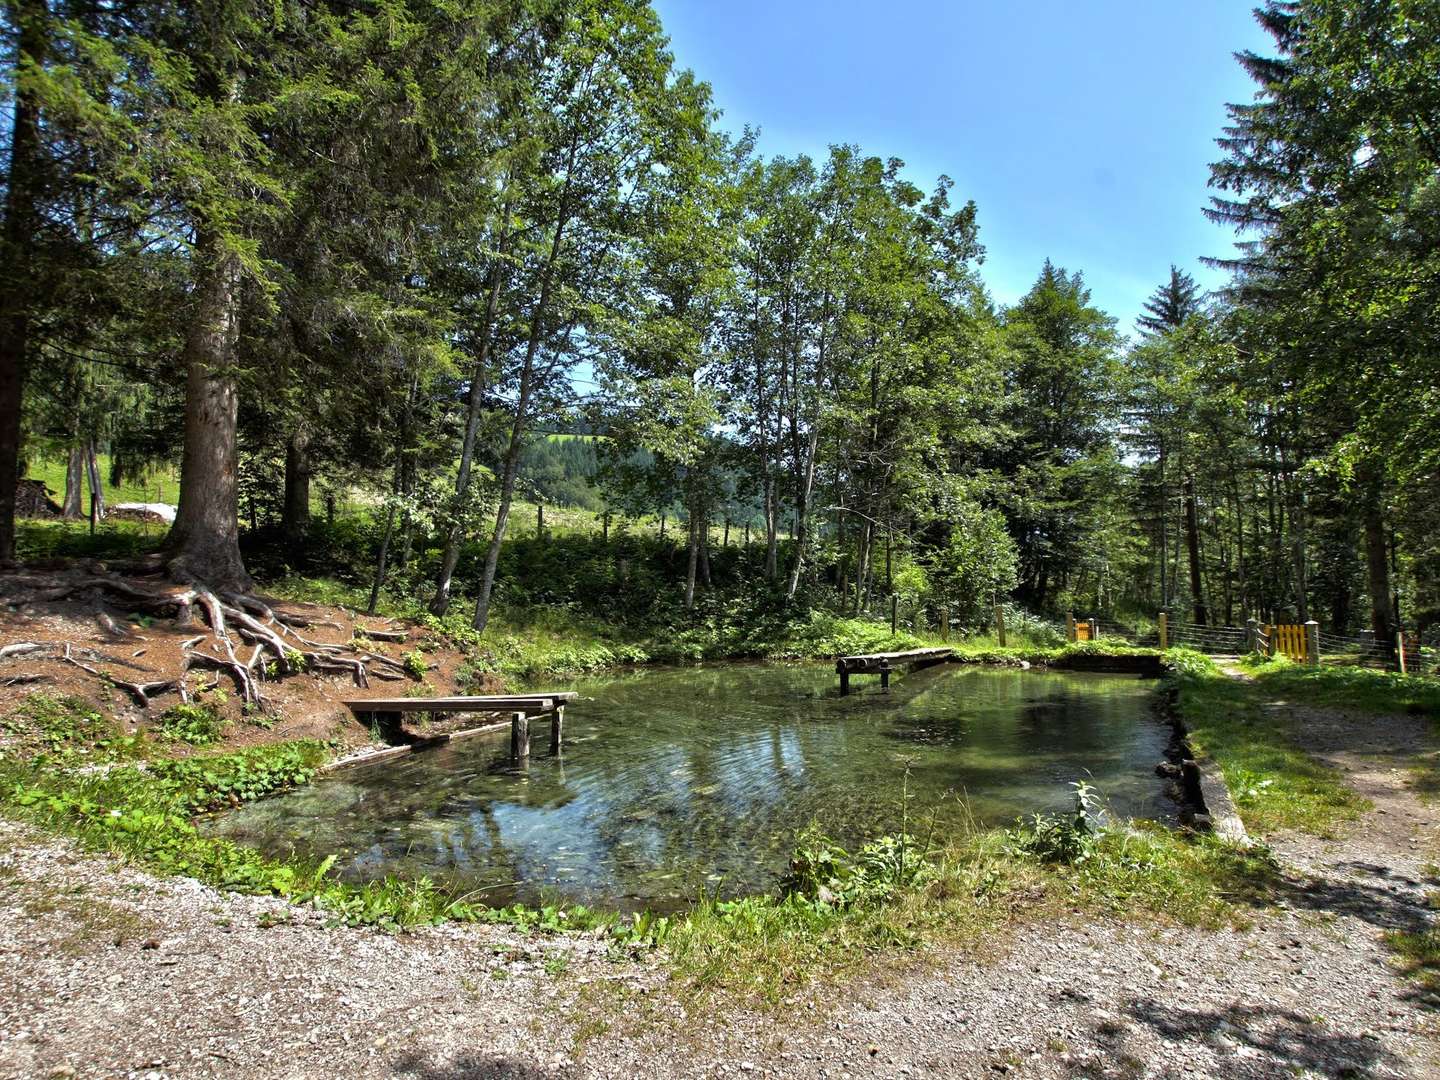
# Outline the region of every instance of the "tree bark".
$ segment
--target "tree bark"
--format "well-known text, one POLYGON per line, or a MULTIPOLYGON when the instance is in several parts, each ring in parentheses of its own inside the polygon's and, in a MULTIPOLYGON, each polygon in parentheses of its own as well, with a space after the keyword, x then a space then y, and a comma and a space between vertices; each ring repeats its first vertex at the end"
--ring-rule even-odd
POLYGON ((202 234, 194 256, 201 268, 196 291, 196 308, 188 325, 183 353, 186 369, 185 417, 179 507, 164 549, 168 570, 175 579, 204 583, 215 590, 247 591, 252 584, 239 552, 237 510, 237 437, 238 389, 232 369, 238 328, 239 263, 234 255, 224 250, 216 237, 202 234))
POLYGON ((80 518, 83 514, 82 499, 84 480, 84 455, 82 447, 77 442, 69 448, 66 475, 66 482, 61 517, 72 520, 80 518))
POLYGON ((697 518, 692 504, 689 515, 688 526, 687 551, 687 572, 684 596, 684 607, 688 610, 693 608, 698 564, 698 533, 697 518))
POLYGON ((305 540, 310 520, 310 491, 312 470, 309 452, 310 436, 302 422, 291 434, 286 446, 282 532, 292 551, 305 540))
POLYGON ((94 438, 87 440, 84 452, 86 469, 91 500, 91 520, 102 520, 106 515, 103 485, 94 438))
POLYGON ((12 564, 15 556, 15 515, 20 466, 22 401, 29 362, 29 344, 37 225, 36 203, 42 175, 38 101, 31 80, 18 71, 26 57, 38 67, 46 57, 48 5, 41 0, 13 0, 7 5, 9 18, 18 31, 13 118, 0 259, 6 270, 0 277, 0 566, 12 564))
POLYGON ((1184 503, 1186 538, 1194 619, 1197 625, 1204 626, 1208 624, 1208 613, 1203 597, 1203 587, 1201 571, 1198 513, 1193 476, 1186 476, 1184 480, 1184 503))

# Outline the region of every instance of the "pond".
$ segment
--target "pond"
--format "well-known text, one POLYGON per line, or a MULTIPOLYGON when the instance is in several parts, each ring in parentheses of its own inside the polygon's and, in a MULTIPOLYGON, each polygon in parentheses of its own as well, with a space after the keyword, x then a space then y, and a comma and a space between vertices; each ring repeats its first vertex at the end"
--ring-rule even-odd
POLYGON ((566 900, 624 909, 675 907, 694 900, 701 890, 732 896, 772 889, 785 870, 798 833, 812 822, 846 845, 901 828, 939 836, 972 818, 981 825, 1006 824, 1021 815, 1070 807, 1072 781, 1088 779, 1120 816, 1163 817, 1169 812, 1151 768, 1162 755, 1170 732, 1150 712, 1154 685, 1136 677, 946 665, 901 677, 882 695, 872 679, 856 679, 860 692, 841 700, 832 667, 816 665, 733 664, 645 671, 577 684, 581 696, 567 711, 564 753, 549 756, 548 722, 534 725, 532 756, 523 768, 509 761, 509 732, 464 740, 368 766, 356 766, 213 819, 208 828, 271 853, 337 854, 336 873, 355 881, 391 874, 428 876, 476 890, 490 904, 566 900))

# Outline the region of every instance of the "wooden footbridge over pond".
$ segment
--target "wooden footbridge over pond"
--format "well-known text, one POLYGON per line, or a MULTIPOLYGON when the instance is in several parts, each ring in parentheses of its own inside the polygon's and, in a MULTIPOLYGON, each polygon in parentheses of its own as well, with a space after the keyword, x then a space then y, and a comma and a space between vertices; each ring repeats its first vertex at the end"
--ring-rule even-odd
POLYGON ((850 691, 850 679, 853 674, 876 674, 880 676, 882 690, 888 690, 890 673, 897 667, 904 667, 913 670, 944 662, 954 656, 954 648, 940 647, 895 652, 864 654, 839 657, 836 662, 836 671, 840 681, 840 696, 847 696, 850 691))
MULTIPOLYGON (((550 716, 550 752, 557 755, 562 748, 565 706, 578 697, 577 693, 568 691, 522 695, 477 695, 423 698, 417 697, 350 699, 342 702, 361 721, 380 727, 398 727, 407 714, 423 714, 433 718, 457 714, 508 715, 511 734, 511 756, 517 760, 528 759, 530 752, 530 719, 538 717, 550 716)), ((419 742, 424 745, 502 728, 505 722, 501 721, 419 742)))

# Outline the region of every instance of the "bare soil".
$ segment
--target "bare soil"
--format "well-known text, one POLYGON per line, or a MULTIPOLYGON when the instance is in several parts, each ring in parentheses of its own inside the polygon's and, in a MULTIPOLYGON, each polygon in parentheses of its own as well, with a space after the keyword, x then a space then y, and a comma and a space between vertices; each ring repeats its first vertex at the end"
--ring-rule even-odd
MULTIPOLYGON (((489 1077, 649 1076, 1262 1077, 1440 1077, 1440 1005, 1397 971, 1382 937, 1387 930, 1428 927, 1440 812, 1415 790, 1411 764, 1434 747, 1421 719, 1365 716, 1273 703, 1306 726, 1317 754, 1337 765, 1376 806, 1335 841, 1287 834, 1266 838, 1288 870, 1280 903, 1252 912, 1246 928, 1201 931, 1075 912, 1054 925, 1024 925, 977 954, 934 954, 865 981, 829 986, 778 1011, 688 1004, 670 983, 660 956, 615 956, 609 943, 588 935, 527 936, 505 927, 441 926, 401 935, 331 926, 323 913, 274 900, 223 894, 186 879, 162 879, 0 818, 0 1077, 402 1077, 431 1080, 489 1077)), ((356 692, 342 680, 293 678, 269 687, 287 715, 273 732, 239 730, 239 738, 367 737, 332 700, 356 692)), ((0 620, 0 642, 75 631, 88 613, 12 613, 0 620)), ((136 624, 138 662, 163 664, 168 635, 136 624)), ((63 667, 51 671, 56 690, 94 695, 94 680, 75 681, 63 667)), ((133 705, 106 703, 136 725, 149 722, 133 705)), ((31 687, 10 687, 0 708, 31 687)))
MULTIPOLYGON (((307 636, 320 643, 344 644, 366 629, 405 632, 405 641, 370 641, 368 651, 397 660, 418 650, 428 668, 423 678, 383 679, 372 674, 369 687, 358 687, 350 675, 308 672, 261 682, 267 708, 255 715, 247 715, 234 685, 224 672, 192 669, 187 680, 192 693, 230 721, 219 743, 205 748, 205 752, 304 738, 335 740, 344 747, 363 747, 376 736, 356 720, 341 700, 400 696, 410 693, 426 696, 463 692, 457 675, 465 657, 420 628, 335 607, 279 601, 261 596, 279 608, 305 616, 307 636)), ((194 637, 194 629, 177 627, 172 621, 109 607, 120 635, 98 622, 93 601, 36 603, 0 608, 0 646, 24 642, 64 642, 100 654, 90 665, 131 683, 172 678, 182 669, 182 643, 194 637)), ((174 693, 157 695, 146 709, 131 696, 58 657, 21 655, 0 661, 0 716, 12 711, 27 694, 37 691, 82 699, 121 721, 128 734, 140 730, 154 733, 160 713, 180 700, 174 693)), ((464 692, 500 692, 504 682, 488 673, 464 692)), ((460 727, 475 723, 474 717, 456 717, 448 727, 460 727)), ((426 727, 421 735, 448 728, 444 722, 426 727)), ((177 757, 189 752, 182 743, 170 747, 177 757)))

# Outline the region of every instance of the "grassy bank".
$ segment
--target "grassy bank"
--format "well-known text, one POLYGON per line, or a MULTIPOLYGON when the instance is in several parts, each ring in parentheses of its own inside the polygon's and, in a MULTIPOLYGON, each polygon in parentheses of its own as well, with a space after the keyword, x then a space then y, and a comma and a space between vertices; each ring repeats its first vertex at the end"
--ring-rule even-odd
POLYGON ((1217 761, 1246 828, 1262 836, 1280 829, 1296 829, 1322 836, 1334 836, 1343 823, 1355 819, 1370 804, 1342 782, 1339 772, 1307 754, 1301 732, 1289 708, 1273 707, 1271 687, 1243 682, 1225 674, 1208 657, 1186 650, 1171 650, 1168 655, 1176 669, 1177 709, 1189 732, 1193 748, 1217 761))

